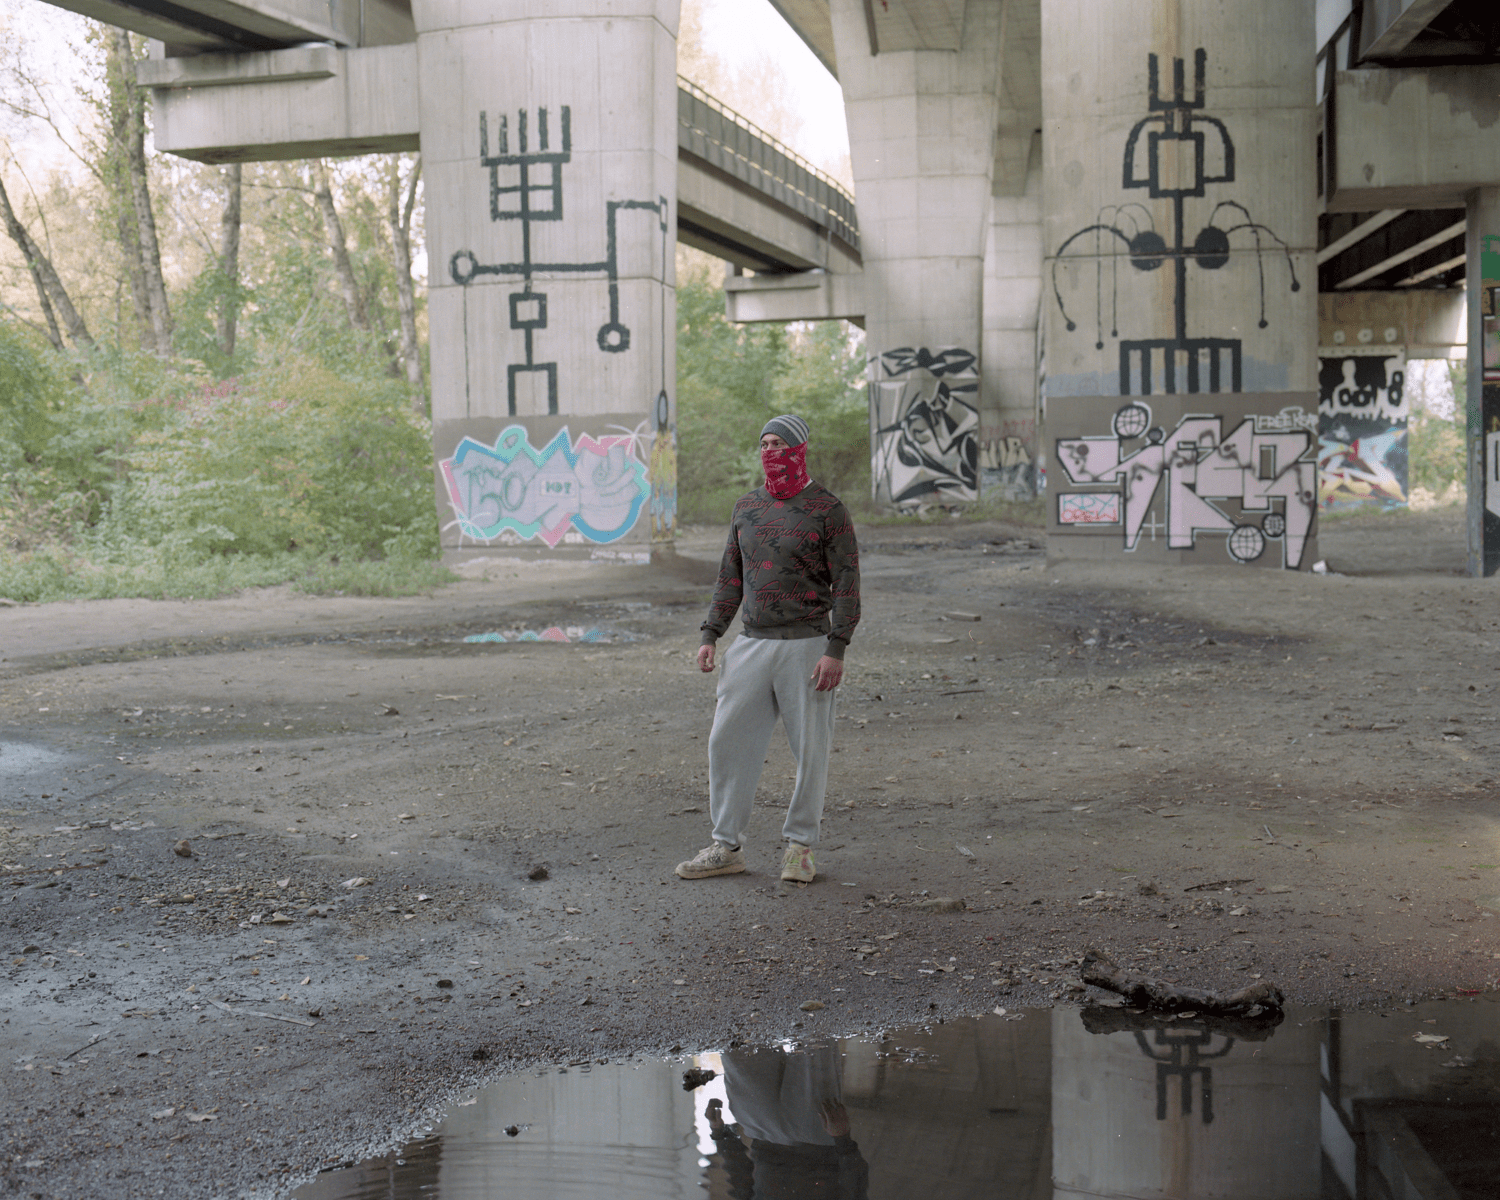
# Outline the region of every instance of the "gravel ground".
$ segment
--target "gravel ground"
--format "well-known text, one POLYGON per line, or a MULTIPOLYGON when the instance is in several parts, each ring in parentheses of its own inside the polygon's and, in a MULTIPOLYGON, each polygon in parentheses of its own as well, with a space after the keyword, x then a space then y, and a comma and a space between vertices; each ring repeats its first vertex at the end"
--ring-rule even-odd
POLYGON ((1495 696, 1500 623, 1492 583, 1459 578, 1460 518, 1443 512, 1329 523, 1322 540, 1335 577, 1215 568, 1174 571, 1047 565, 1036 530, 970 523, 864 529, 865 620, 851 649, 817 882, 805 887, 777 880, 779 812, 793 765, 783 744, 770 753, 745 875, 685 883, 671 869, 707 841, 705 749, 714 687, 692 664, 720 534, 689 534, 668 570, 476 560, 462 584, 412 600, 310 599, 277 588, 210 602, 123 601, 0 608, 0 903, 3 1189, 30 1197, 269 1196, 410 1134, 447 1098, 505 1070, 898 1024, 1019 1005, 1082 1002, 1076 961, 1089 945, 1168 980, 1229 989, 1264 977, 1301 1003, 1372 1003, 1493 986, 1500 968, 1495 696), (465 643, 466 635, 557 627, 596 641, 465 643))

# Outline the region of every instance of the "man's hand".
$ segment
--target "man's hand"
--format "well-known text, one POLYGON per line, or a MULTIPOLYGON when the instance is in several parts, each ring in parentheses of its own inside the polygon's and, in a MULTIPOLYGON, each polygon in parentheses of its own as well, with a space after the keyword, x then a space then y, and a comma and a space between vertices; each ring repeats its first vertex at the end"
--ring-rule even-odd
POLYGON ((722 1116, 722 1101, 715 1097, 708 1102, 705 1114, 713 1132, 722 1131, 726 1126, 722 1116))
POLYGON ((700 646, 697 653, 697 663, 700 670, 705 673, 711 673, 715 668, 715 657, 716 647, 712 644, 700 646))
POLYGON ((820 1115, 823 1126, 828 1135, 835 1138, 846 1136, 850 1133, 850 1125, 846 1110, 841 1102, 834 1100, 824 1100, 820 1106, 820 1115))
POLYGON ((843 661, 824 654, 817 662, 811 680, 815 683, 817 691, 831 691, 839 686, 843 673, 843 661))

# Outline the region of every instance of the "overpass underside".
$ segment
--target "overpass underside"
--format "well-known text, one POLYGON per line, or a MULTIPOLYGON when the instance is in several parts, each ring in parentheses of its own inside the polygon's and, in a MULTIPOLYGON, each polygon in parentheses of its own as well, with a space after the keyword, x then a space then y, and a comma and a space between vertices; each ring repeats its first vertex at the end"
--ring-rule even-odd
POLYGON ((676 0, 502 0, 468 9, 428 0, 186 0, 69 0, 67 5, 161 39, 141 78, 157 90, 157 146, 207 162, 422 149, 427 192, 437 495, 449 545, 541 544, 637 558, 671 538, 675 515, 673 240, 735 263, 726 301, 735 320, 852 319, 866 326, 875 499, 900 510, 1046 494, 1054 556, 1311 569, 1320 511, 1405 502, 1406 360, 1468 355, 1471 571, 1491 575, 1500 565, 1500 352, 1489 362, 1500 274, 1500 160, 1493 137, 1500 20, 1467 0, 1277 0, 1235 7, 1164 0, 772 0, 843 87, 860 209, 835 184, 675 74, 676 0))

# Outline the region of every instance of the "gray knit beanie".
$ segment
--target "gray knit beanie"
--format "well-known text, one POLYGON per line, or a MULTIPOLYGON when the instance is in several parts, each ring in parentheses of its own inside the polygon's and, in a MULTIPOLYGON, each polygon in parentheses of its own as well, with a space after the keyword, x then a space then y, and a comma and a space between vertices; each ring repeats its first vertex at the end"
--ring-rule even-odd
POLYGON ((763 437, 767 434, 776 434, 792 448, 808 441, 810 428, 802 418, 787 413, 773 418, 765 425, 760 436, 763 437))

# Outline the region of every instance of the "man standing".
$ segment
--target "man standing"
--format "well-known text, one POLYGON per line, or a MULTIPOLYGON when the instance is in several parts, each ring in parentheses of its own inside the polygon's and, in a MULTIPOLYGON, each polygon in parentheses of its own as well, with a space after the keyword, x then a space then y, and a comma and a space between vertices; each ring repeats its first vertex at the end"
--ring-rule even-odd
POLYGON ((805 463, 809 426, 796 415, 781 415, 767 423, 759 440, 766 484, 741 498, 734 507, 729 535, 697 660, 703 673, 714 671, 717 642, 742 607, 743 631, 725 653, 709 747, 712 844, 675 869, 681 878, 694 879, 745 871, 742 842, 776 718, 780 715, 798 768, 783 830, 787 843, 780 878, 807 883, 815 877, 814 848, 818 840, 834 723, 835 691, 842 679, 844 653, 860 615, 858 553, 852 521, 842 501, 808 477, 805 463))

